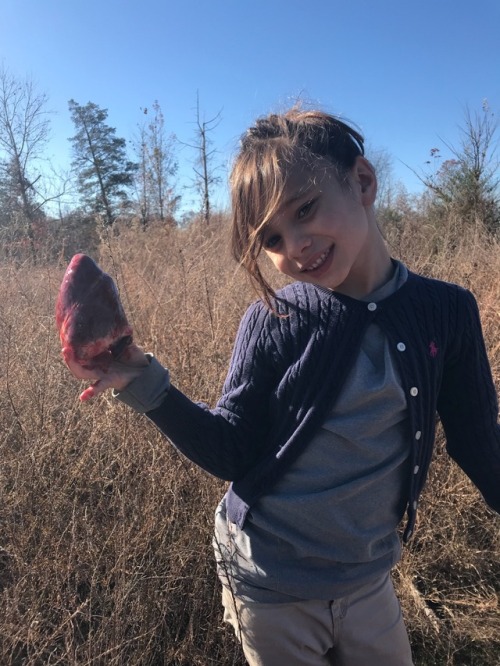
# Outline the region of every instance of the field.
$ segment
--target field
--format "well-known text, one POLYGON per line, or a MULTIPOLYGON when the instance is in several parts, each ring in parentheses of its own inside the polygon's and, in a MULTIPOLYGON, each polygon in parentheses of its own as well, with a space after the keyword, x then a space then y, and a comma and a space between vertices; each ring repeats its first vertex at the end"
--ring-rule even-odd
MULTIPOLYGON (((26 261, 4 261, 0 265, 0 338, 1 344, 0 431, 0 665, 15 665, 235 666, 244 664, 238 645, 223 624, 211 544, 213 513, 226 484, 206 475, 175 451, 147 420, 105 396, 90 404, 77 401, 81 387, 68 373, 61 360, 53 316, 56 294, 68 257, 61 253, 60 261, 34 266, 26 261)), ((194 399, 214 405, 221 388, 239 318, 254 295, 228 255, 226 223, 222 220, 208 232, 195 225, 183 230, 117 228, 103 237, 95 258, 115 277, 139 342, 170 368, 173 381, 194 399)), ((485 506, 477 491, 445 453, 440 435, 430 477, 420 510, 418 528, 394 574, 418 666, 495 666, 500 663, 500 553, 499 518, 485 506)), ((438 232, 415 224, 387 232, 394 254, 415 271, 466 285, 477 297, 497 389, 500 384, 500 247, 474 231, 458 234, 452 224, 438 232)))

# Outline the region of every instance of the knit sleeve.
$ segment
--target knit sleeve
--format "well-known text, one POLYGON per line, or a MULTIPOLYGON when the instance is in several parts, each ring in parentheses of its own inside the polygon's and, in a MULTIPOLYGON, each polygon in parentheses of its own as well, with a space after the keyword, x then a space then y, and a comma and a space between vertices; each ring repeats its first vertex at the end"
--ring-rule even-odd
POLYGON ((193 402, 172 385, 161 405, 145 414, 172 442, 189 459, 210 473, 222 479, 233 481, 243 476, 254 463, 264 445, 270 422, 269 397, 272 391, 276 373, 272 350, 271 339, 267 331, 269 317, 273 316, 261 304, 257 303, 250 307, 241 322, 237 336, 228 373, 220 400, 214 409, 210 409, 205 405, 193 402))
POLYGON ((441 418, 447 441, 447 449, 452 458, 456 461, 484 496, 486 502, 496 511, 500 513, 500 426, 498 422, 498 403, 494 384, 485 346, 477 304, 471 292, 460 289, 457 293, 453 315, 454 321, 449 323, 456 332, 455 337, 456 341, 445 362, 443 379, 438 399, 438 411, 441 418))

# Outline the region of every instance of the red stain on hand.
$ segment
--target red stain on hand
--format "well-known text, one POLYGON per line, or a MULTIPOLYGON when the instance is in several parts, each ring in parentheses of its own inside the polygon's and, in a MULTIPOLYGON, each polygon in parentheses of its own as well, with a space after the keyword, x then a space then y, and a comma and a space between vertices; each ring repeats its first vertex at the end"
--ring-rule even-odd
POLYGON ((65 272, 56 303, 56 323, 63 348, 70 349, 73 359, 84 368, 107 370, 112 360, 118 358, 132 342, 132 329, 127 320, 115 284, 110 276, 102 271, 92 259, 84 254, 77 254, 71 260, 65 272))

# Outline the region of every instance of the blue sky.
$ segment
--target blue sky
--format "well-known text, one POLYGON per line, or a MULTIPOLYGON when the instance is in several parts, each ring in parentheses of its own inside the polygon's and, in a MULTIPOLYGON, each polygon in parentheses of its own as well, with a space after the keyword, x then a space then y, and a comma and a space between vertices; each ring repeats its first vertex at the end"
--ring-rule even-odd
MULTIPOLYGON (((218 162, 226 167, 236 149, 239 136, 257 116, 287 107, 299 97, 358 124, 372 147, 385 149, 392 155, 394 175, 411 190, 419 190, 419 182, 405 164, 417 170, 423 168, 432 147, 441 147, 440 138, 457 144, 465 107, 480 111, 485 98, 494 112, 500 111, 500 0, 378 0, 309 0, 210 0, 177 0, 3 0, 0 27, 0 60, 15 77, 32 76, 40 91, 47 93, 52 117, 52 139, 48 151, 56 165, 70 163, 70 145, 67 139, 74 133, 66 104, 71 97, 81 104, 91 101, 108 110, 108 121, 123 138, 131 139, 142 119, 140 110, 158 99, 165 117, 167 129, 185 143, 193 140, 197 92, 206 121, 221 111, 221 120, 213 135, 218 162)), ((192 153, 186 147, 180 152, 181 184, 189 181, 192 153)))

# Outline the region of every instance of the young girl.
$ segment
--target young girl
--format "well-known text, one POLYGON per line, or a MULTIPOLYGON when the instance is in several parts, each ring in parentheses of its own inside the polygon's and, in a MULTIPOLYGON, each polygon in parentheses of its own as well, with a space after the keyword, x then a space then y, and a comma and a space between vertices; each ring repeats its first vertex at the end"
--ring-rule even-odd
POLYGON ((215 551, 222 584, 226 620, 233 625, 250 665, 296 666, 332 664, 350 666, 404 666, 412 664, 409 643, 389 574, 401 555, 397 527, 407 509, 404 541, 410 539, 433 448, 436 411, 443 422, 449 453, 475 483, 492 509, 500 511, 500 432, 496 397, 474 297, 458 286, 418 276, 390 256, 377 225, 374 206, 378 182, 372 166, 363 156, 363 139, 354 129, 324 112, 293 110, 261 119, 244 135, 231 177, 234 256, 248 271, 261 296, 247 311, 241 323, 222 397, 214 410, 192 402, 170 383, 167 369, 133 345, 126 360, 114 363, 107 373, 85 370, 63 349, 67 364, 77 377, 97 380, 84 394, 90 398, 113 386, 116 397, 146 415, 186 456, 212 474, 232 482, 216 513, 215 551), (263 251, 278 270, 293 279, 293 283, 274 294, 257 263, 263 251))

